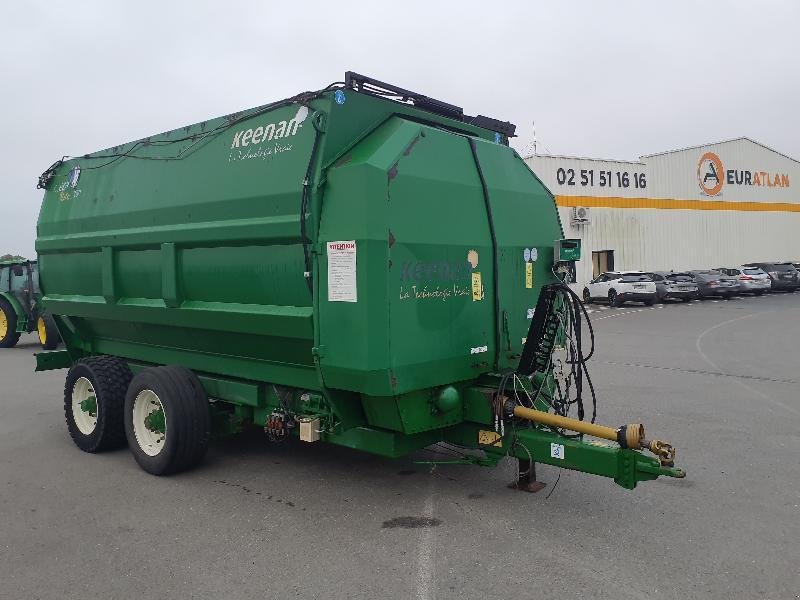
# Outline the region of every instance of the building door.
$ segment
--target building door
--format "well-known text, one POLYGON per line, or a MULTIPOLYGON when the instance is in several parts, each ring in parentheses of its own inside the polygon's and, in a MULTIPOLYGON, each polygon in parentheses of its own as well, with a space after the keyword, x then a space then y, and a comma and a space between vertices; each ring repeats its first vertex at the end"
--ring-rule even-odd
POLYGON ((593 279, 597 278, 602 273, 614 270, 614 250, 605 250, 601 251, 592 251, 593 279))

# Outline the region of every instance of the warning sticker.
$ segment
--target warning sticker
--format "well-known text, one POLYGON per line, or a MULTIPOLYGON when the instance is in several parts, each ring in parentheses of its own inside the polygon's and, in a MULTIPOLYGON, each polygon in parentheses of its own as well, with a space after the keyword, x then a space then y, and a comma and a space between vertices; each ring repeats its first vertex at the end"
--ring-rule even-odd
POLYGON ((481 274, 478 272, 472 272, 471 278, 472 284, 472 301, 479 301, 483 299, 483 290, 481 278, 481 274))
POLYGON ((530 290, 533 286, 533 263, 527 262, 525 265, 525 287, 530 290))
POLYGON ((333 241, 327 243, 328 273, 328 301, 335 302, 357 302, 357 286, 356 241, 333 241))

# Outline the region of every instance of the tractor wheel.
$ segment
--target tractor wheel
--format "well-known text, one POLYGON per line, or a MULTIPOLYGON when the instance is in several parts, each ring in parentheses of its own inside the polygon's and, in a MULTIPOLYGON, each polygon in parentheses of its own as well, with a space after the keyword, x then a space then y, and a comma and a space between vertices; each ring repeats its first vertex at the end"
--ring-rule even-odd
POLYGON ((202 461, 209 444, 211 432, 211 423, 209 403, 203 387, 192 371, 181 366, 164 366, 144 369, 134 377, 126 395, 124 418, 128 443, 136 461, 143 470, 155 475, 166 475, 190 469, 202 461))
POLYGON ((58 346, 59 340, 59 334, 52 316, 44 314, 38 317, 37 322, 37 328, 40 344, 44 350, 53 350, 58 346))
POLYGON ((0 297, 0 348, 11 348, 16 345, 20 337, 20 333, 16 331, 17 325, 17 316, 15 310, 5 298, 0 297))
POLYGON ((75 444, 83 451, 91 453, 118 448, 125 445, 125 435, 123 423, 123 408, 126 390, 132 377, 129 367, 123 360, 112 356, 97 356, 84 359, 73 365, 67 375, 64 396, 65 415, 69 432, 75 444))

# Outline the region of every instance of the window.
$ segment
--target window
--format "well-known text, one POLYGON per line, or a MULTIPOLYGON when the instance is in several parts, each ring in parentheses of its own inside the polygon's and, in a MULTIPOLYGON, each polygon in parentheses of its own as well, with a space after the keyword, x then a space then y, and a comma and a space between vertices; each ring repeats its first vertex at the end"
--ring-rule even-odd
POLYGON ((613 271, 614 267, 614 250, 604 250, 602 251, 593 251, 592 255, 593 277, 595 278, 604 272, 613 271))

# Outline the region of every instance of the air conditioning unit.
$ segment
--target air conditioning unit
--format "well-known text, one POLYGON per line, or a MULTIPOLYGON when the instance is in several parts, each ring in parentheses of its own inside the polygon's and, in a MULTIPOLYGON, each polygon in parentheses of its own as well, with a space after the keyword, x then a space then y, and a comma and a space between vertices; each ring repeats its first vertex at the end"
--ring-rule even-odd
POLYGON ((582 225, 591 224, 590 209, 586 207, 581 206, 573 207, 571 218, 571 223, 578 226, 582 225))

